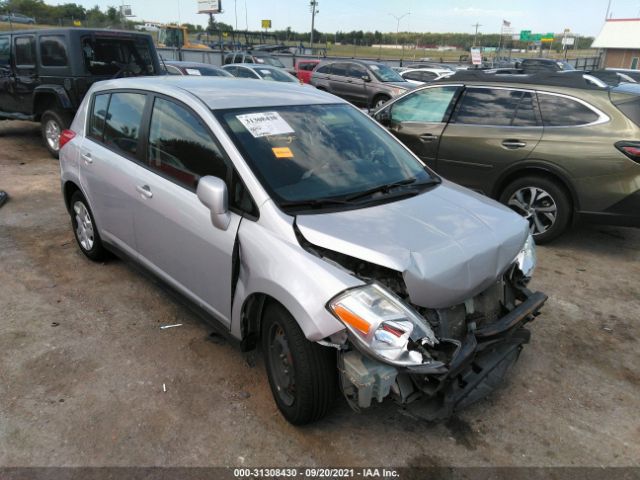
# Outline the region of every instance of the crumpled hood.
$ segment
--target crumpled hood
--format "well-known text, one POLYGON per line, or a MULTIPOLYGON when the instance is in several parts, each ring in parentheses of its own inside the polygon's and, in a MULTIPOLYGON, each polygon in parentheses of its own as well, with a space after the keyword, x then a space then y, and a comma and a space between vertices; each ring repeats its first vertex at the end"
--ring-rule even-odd
POLYGON ((444 180, 442 185, 419 195, 403 200, 367 208, 327 214, 299 215, 296 220, 299 230, 308 241, 319 246, 401 272, 412 303, 429 308, 443 308, 459 304, 490 286, 508 267, 522 248, 528 234, 528 224, 524 219, 499 203, 444 180))

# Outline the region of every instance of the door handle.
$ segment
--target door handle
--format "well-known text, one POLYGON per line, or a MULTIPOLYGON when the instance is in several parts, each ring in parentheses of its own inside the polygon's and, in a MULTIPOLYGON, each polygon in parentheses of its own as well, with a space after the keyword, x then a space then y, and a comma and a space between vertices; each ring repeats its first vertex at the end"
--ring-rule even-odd
POLYGON ((428 133, 429 134, 424 134, 419 136, 420 141, 421 141, 424 143, 428 143, 437 140, 438 136, 428 133))
POLYGON ((505 140, 502 142, 502 146, 507 149, 517 149, 526 147, 526 142, 523 142, 518 140, 514 140, 508 139, 510 140, 505 140))
POLYGON ((84 160, 86 164, 91 164, 93 163, 93 159, 92 158, 91 153, 87 152, 81 154, 82 159, 84 160))
POLYGON ((136 187, 137 192, 138 192, 143 196, 147 198, 151 198, 153 197, 153 193, 151 191, 150 187, 147 185, 140 185, 136 187))

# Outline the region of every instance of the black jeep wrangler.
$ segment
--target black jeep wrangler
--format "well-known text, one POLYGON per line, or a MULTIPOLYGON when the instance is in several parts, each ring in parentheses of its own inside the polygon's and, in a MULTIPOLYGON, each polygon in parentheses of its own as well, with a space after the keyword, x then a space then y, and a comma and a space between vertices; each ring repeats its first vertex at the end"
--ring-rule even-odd
POLYGON ((46 147, 54 157, 58 156, 60 132, 68 128, 83 97, 94 82, 117 77, 163 74, 151 35, 147 34, 112 30, 72 28, 15 31, 0 34, 0 119, 13 119, 37 121, 41 122, 41 132, 46 147))

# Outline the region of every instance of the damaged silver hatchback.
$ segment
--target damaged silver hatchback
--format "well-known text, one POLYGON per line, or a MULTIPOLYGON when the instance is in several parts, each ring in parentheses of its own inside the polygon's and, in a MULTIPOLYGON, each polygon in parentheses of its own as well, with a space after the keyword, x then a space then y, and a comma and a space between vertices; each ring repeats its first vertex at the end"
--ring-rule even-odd
POLYGON ((112 80, 92 86, 69 130, 62 132, 60 162, 63 193, 80 250, 92 260, 102 259, 110 251, 134 261, 168 284, 245 351, 261 346, 275 402, 286 419, 295 425, 314 421, 326 414, 339 388, 355 411, 389 398, 423 418, 439 419, 487 395, 498 385, 530 337, 525 325, 536 316, 547 297, 526 288, 537 261, 526 221, 506 207, 438 177, 380 125, 354 107, 329 94, 296 85, 225 78, 215 79, 157 77, 112 80))

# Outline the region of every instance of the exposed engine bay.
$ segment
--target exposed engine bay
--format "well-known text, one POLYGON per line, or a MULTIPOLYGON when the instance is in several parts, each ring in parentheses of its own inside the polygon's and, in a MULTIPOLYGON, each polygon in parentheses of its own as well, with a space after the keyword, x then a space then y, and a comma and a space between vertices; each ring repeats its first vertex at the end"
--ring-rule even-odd
POLYGON ((337 348, 341 389, 350 406, 356 411, 370 406, 374 399, 380 403, 389 396, 415 416, 432 420, 449 417, 453 412, 485 397, 500 385, 508 369, 517 359, 531 335, 524 325, 535 317, 547 298, 542 292, 532 293, 527 287, 528 279, 515 261, 490 287, 461 303, 447 308, 429 308, 412 303, 402 273, 312 244, 298 232, 298 240, 307 251, 359 278, 368 285, 355 294, 348 293, 332 301, 328 307, 348 328, 323 343, 337 348), (406 313, 411 322, 401 319, 384 320, 373 326, 362 325, 357 313, 360 305, 368 303, 375 309, 389 313, 402 303, 414 313, 406 313))

